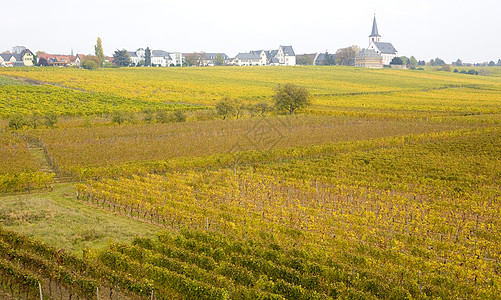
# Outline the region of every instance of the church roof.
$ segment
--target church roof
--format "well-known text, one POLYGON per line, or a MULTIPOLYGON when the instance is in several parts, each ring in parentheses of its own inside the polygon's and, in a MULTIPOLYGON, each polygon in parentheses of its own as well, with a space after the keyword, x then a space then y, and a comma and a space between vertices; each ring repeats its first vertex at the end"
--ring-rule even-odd
POLYGON ((390 54, 396 54, 397 52, 397 51, 391 43, 381 42, 374 42, 375 45, 381 53, 390 54))
POLYGON ((376 17, 374 16, 372 31, 371 35, 368 37, 380 37, 380 35, 379 35, 377 26, 376 17))

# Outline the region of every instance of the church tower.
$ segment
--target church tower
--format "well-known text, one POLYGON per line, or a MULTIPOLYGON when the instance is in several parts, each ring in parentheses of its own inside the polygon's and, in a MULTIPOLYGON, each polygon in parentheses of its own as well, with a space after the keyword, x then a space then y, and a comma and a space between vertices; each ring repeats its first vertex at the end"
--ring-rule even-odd
POLYGON ((370 40, 370 45, 373 42, 379 42, 381 36, 379 35, 377 26, 375 14, 374 17, 372 31, 371 35, 369 36, 370 40))

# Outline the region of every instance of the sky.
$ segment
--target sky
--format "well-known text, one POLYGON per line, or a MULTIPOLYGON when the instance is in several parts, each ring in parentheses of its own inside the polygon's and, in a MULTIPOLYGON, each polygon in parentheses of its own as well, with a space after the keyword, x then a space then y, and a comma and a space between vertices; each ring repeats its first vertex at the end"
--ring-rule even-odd
POLYGON ((46 0, 42 2, 33 0, 25 0, 20 4, 10 1, 11 5, 24 7, 3 11, 0 18, 0 51, 11 50, 13 46, 22 45, 33 51, 44 51, 55 54, 69 54, 72 48, 75 53, 93 54, 97 37, 101 37, 105 54, 111 56, 116 49, 134 50, 140 47, 173 52, 223 52, 233 57, 240 52, 263 49, 267 50, 276 49, 281 45, 292 45, 296 54, 323 52, 335 53, 337 49, 354 45, 364 48, 368 47, 374 14, 377 20, 381 41, 393 43, 400 56, 414 56, 419 60, 428 60, 438 57, 449 63, 459 58, 464 62, 482 62, 501 59, 501 0, 386 0, 374 1, 300 0, 254 0, 250 1, 224 0, 201 1, 177 0, 46 0))

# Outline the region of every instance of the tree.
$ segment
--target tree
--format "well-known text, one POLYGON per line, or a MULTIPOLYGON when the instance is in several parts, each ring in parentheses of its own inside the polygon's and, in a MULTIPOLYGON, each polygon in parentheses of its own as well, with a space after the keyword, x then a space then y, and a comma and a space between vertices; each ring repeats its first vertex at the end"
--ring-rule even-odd
POLYGON ((326 52, 324 56, 324 60, 323 64, 326 65, 335 65, 336 63, 334 55, 330 54, 326 51, 326 52))
POLYGON ((445 65, 445 62, 441 59, 437 57, 437 58, 430 60, 430 65, 433 66, 441 66, 445 65))
POLYGON ((215 106, 217 114, 223 118, 223 120, 230 116, 234 115, 236 110, 234 105, 235 101, 228 97, 223 97, 215 106))
POLYGON ((170 117, 166 110, 158 110, 156 114, 156 118, 157 122, 162 123, 169 123, 170 121, 170 117))
POLYGON ((443 66, 442 64, 441 70, 443 71, 450 72, 451 70, 450 66, 446 64, 444 64, 443 66))
POLYGON ((202 53, 190 53, 185 55, 185 62, 187 66, 199 66, 201 63, 205 55, 201 52, 202 53))
POLYGON ((265 116, 270 112, 272 111, 272 108, 268 103, 264 102, 260 102, 256 104, 255 104, 252 109, 257 112, 260 116, 264 117, 265 116))
POLYGON ((176 122, 185 122, 187 117, 185 111, 181 109, 178 109, 174 111, 173 115, 176 122))
POLYGON ((17 114, 13 115, 9 118, 8 127, 11 129, 17 130, 22 128, 23 126, 28 125, 28 121, 24 115, 20 114, 17 114))
POLYGON ((21 54, 24 50, 28 49, 26 47, 22 46, 14 46, 12 49, 12 53, 15 54, 21 54))
POLYGON ((401 56, 400 58, 402 61, 404 66, 405 65, 409 65, 409 58, 405 56, 401 56))
POLYGON ((98 68, 98 64, 93 60, 84 60, 81 64, 81 66, 83 69, 94 70, 98 68))
POLYGON ((419 60, 421 61, 418 61, 418 66, 425 66, 426 64, 427 63, 423 60, 419 60))
POLYGON ((307 89, 303 87, 299 87, 291 83, 287 83, 283 85, 278 85, 275 89, 275 93, 273 96, 275 103, 275 108, 279 111, 285 111, 292 115, 296 109, 304 107, 310 104, 311 97, 307 89))
POLYGON ((97 42, 95 46, 95 55, 98 59, 98 66, 101 67, 105 59, 104 53, 102 45, 102 41, 100 37, 98 37, 97 40, 97 42))
POLYGON ((399 57, 394 57, 390 63, 390 65, 402 65, 404 64, 403 60, 399 57))
POLYGON ((217 54, 215 58, 214 59, 214 65, 219 66, 225 65, 224 64, 224 59, 222 55, 221 54, 217 54))
POLYGON ((496 66, 496 63, 494 61, 490 61, 488 65, 489 67, 496 66))
POLYGON ((45 114, 44 119, 45 117, 45 125, 48 127, 52 128, 57 124, 58 120, 58 116, 57 114, 53 112, 48 112, 50 113, 45 114))
POLYGON ((306 54, 302 54, 304 55, 300 55, 296 56, 296 63, 299 65, 313 65, 313 58, 310 56, 306 54))
POLYGON ((355 45, 352 45, 352 46, 344 48, 337 50, 336 55, 336 62, 341 65, 354 65, 354 61, 356 56, 360 51, 359 47, 355 45))
POLYGON ((129 53, 124 49, 122 50, 117 50, 115 51, 113 56, 114 58, 114 62, 117 66, 121 66, 126 67, 132 64, 131 63, 131 62, 129 53))
POLYGON ((457 65, 455 66, 462 66, 463 65, 462 60, 458 58, 455 64, 457 65))
POLYGON ((414 67, 418 66, 418 62, 416 58, 413 56, 411 56, 410 59, 410 65, 414 67))
POLYGON ((118 125, 120 125, 126 121, 127 117, 126 113, 123 111, 115 111, 114 113, 113 111, 112 117, 111 119, 113 123, 118 123, 118 125))
POLYGON ((42 117, 39 112, 35 111, 34 110, 30 116, 29 121, 29 125, 35 129, 39 127, 39 126, 43 124, 43 120, 42 117))
POLYGON ((243 113, 247 108, 245 104, 244 104, 238 99, 234 99, 234 115, 236 116, 237 120, 243 113))
POLYGON ((144 65, 149 67, 150 65, 151 67, 151 51, 148 46, 145 51, 145 56, 144 65))
POLYGON ((501 59, 498 59, 497 66, 501 66, 501 59))

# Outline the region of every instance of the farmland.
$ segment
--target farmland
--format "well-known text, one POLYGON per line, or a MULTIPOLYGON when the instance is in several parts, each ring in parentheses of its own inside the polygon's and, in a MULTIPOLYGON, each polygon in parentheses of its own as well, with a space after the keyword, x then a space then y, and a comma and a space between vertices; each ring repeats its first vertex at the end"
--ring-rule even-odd
POLYGON ((134 68, 89 70, 44 68, 6 68, 0 70, 0 114, 9 121, 18 114, 55 113, 60 117, 55 126, 26 126, 15 130, 6 126, 0 134, 0 186, 7 195, 0 197, 0 272, 5 279, 1 287, 12 295, 34 296, 40 283, 46 296, 93 298, 98 293, 102 299, 118 296, 122 299, 383 299, 471 298, 494 299, 501 293, 501 125, 501 78, 496 67, 487 77, 435 71, 387 70, 366 70, 344 67, 244 68, 216 67, 212 68, 134 68), (249 112, 222 120, 212 108, 223 97, 237 98, 245 104, 272 103, 273 87, 287 81, 307 88, 313 95, 312 104, 291 117, 275 111, 261 117, 249 112), (187 122, 163 121, 145 117, 160 111, 181 109, 187 113, 187 122), (136 113, 135 118, 119 123, 113 122, 113 112, 136 113), (44 158, 50 170, 41 171, 44 158))

